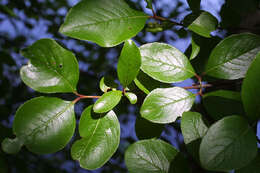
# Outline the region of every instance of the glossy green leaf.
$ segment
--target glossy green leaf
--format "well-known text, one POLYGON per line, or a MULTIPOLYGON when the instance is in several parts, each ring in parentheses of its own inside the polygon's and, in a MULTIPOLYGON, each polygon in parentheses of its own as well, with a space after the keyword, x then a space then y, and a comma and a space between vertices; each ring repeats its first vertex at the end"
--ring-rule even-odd
POLYGON ((102 95, 95 103, 93 108, 94 112, 98 113, 102 113, 107 112, 111 110, 120 102, 122 95, 122 91, 109 91, 111 92, 107 92, 102 95))
POLYGON ((2 142, 2 150, 6 153, 10 154, 14 154, 18 153, 23 145, 23 141, 18 139, 18 138, 11 139, 9 138, 5 138, 2 142))
POLYGON ((256 35, 249 33, 238 34, 232 35, 226 38, 219 43, 213 50, 211 54, 207 64, 205 74, 218 78, 225 79, 236 79, 244 77, 252 61, 260 50, 260 37, 256 35))
POLYGON ((256 158, 246 166, 240 169, 235 171, 235 173, 259 173, 260 167, 260 151, 258 151, 258 154, 256 158))
POLYGON ((157 42, 153 43, 146 44, 140 47, 140 50, 142 58, 142 62, 141 69, 147 74, 153 78, 159 81, 167 83, 171 83, 181 81, 183 81, 195 75, 194 69, 193 68, 187 58, 184 54, 174 47, 170 45, 162 43, 155 43, 157 42))
POLYGON ((167 88, 163 89, 159 88, 154 90, 150 93, 147 96, 144 101, 140 111, 142 117, 152 122, 157 123, 169 123, 173 122, 178 118, 176 117, 181 117, 183 112, 188 111, 190 110, 194 102, 196 95, 182 88, 178 87, 175 87, 171 88, 167 88))
POLYGON ((100 81, 99 86, 100 90, 104 92, 109 92, 107 91, 111 89, 115 89, 119 86, 114 82, 114 79, 110 76, 104 76, 106 77, 102 77, 100 81))
POLYGON ((104 115, 100 114, 95 114, 92 110, 93 106, 89 106, 89 107, 85 109, 81 116, 79 127, 79 132, 82 139, 76 141, 73 145, 71 149, 71 154, 73 159, 79 161, 81 167, 87 169, 96 169, 104 165, 110 158, 115 152, 119 145, 120 137, 120 125, 116 115, 113 111, 111 111, 104 115))
POLYGON ((134 80, 138 73, 141 66, 141 55, 139 49, 132 40, 127 40, 125 43, 120 55, 118 62, 117 68, 117 72, 120 83, 122 84, 124 88, 126 87, 134 80))
POLYGON ((260 70, 259 72, 260 66, 260 54, 258 54, 255 59, 252 63, 246 74, 246 76, 243 82, 242 87, 242 99, 245 110, 246 113, 248 117, 253 120, 256 120, 260 118, 260 105, 259 103, 260 93, 259 89, 260 85, 260 70))
POLYGON ((131 104, 136 104, 137 100, 137 96, 135 94, 130 92, 126 92, 125 95, 127 97, 131 104))
POLYGON ((146 7, 146 8, 151 9, 153 9, 152 4, 152 0, 145 0, 147 4, 146 7))
POLYGON ((187 0, 188 3, 192 11, 199 11, 200 10, 200 6, 201 0, 187 0))
POLYGON ((133 144, 126 150, 125 157, 125 162, 128 169, 130 173, 167 173, 169 169, 171 161, 172 161, 177 154, 178 152, 176 149, 169 144, 161 140, 149 139, 151 140, 145 140, 139 141, 133 144))
POLYGON ((181 129, 185 144, 189 144, 189 143, 201 138, 205 135, 208 129, 206 125, 205 125, 203 121, 200 113, 196 112, 184 112, 181 119, 181 129))
POLYGON ((22 55, 29 59, 28 65, 22 67, 20 72, 21 78, 25 84, 39 92, 46 93, 69 92, 76 92, 76 87, 78 82, 79 74, 78 64, 74 54, 67 50, 63 48, 52 39, 41 39, 36 42, 28 48, 22 50, 22 55))
POLYGON ((234 169, 238 169, 243 167, 250 163, 255 157, 257 153, 257 143, 255 134, 245 119, 239 116, 230 116, 222 119, 217 122, 211 126, 206 134, 203 138, 200 147, 200 158, 201 164, 204 168, 208 170, 219 171, 228 171, 234 169))
POLYGON ((163 124, 153 123, 139 116, 136 119, 135 125, 135 129, 136 135, 140 140, 142 139, 159 138, 161 134, 164 129, 165 125, 163 124))
POLYGON ((134 81, 135 85, 142 91, 147 94, 149 94, 153 89, 160 88, 167 88, 172 86, 170 84, 162 83, 156 80, 155 80, 146 74, 141 70, 140 71, 138 75, 134 81))
POLYGON ((76 123, 75 119, 74 110, 74 103, 69 101, 65 101, 58 98, 46 97, 38 97, 28 101, 21 106, 17 111, 15 117, 13 125, 13 129, 14 133, 18 138, 23 140, 25 145, 31 152, 36 153, 43 154, 56 152, 60 150, 65 147, 70 140, 74 133, 76 123))
POLYGON ((217 29, 218 21, 213 15, 208 12, 204 11, 188 26, 188 29, 204 37, 211 37, 210 33, 215 30, 217 29))
POLYGON ((85 0, 80 2, 71 9, 67 15, 64 24, 60 27, 60 32, 68 36, 82 40, 86 40, 94 42, 103 47, 111 47, 119 44, 128 39, 133 37, 142 30, 148 17, 145 13, 131 9, 128 5, 124 0, 85 0))
POLYGON ((192 51, 190 56, 190 60, 194 59, 195 58, 196 58, 200 51, 200 46, 197 44, 195 39, 193 38, 195 37, 193 33, 191 40, 192 51))
POLYGON ((244 115, 244 113, 243 104, 242 104, 240 92, 231 91, 227 90, 216 90, 218 91, 210 92, 208 93, 203 96, 203 104, 207 112, 214 120, 218 120, 226 116, 233 115, 244 115))

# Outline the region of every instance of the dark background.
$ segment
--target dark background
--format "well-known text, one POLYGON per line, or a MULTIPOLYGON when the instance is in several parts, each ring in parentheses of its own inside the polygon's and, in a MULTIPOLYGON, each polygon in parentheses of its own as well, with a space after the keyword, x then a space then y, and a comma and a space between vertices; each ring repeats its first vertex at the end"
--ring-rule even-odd
MULTIPOLYGON (((80 71, 80 78, 78 86, 78 92, 87 95, 101 95, 102 93, 99 89, 99 81, 103 75, 111 75, 115 80, 117 79, 116 72, 117 61, 122 45, 117 46, 113 48, 102 48, 95 44, 85 41, 81 41, 65 37, 58 32, 59 27, 62 23, 69 8, 76 4, 78 0, 1 0, 0 3, 0 142, 6 137, 12 137, 12 123, 16 110, 21 104, 30 99, 44 94, 37 93, 22 83, 19 74, 19 70, 22 65, 26 64, 27 60, 19 54, 20 50, 30 45, 34 42, 42 38, 53 38, 65 47, 75 53, 79 63, 80 71)), ((70 154, 71 143, 79 136, 77 130, 74 137, 67 147, 61 151, 54 154, 44 155, 37 155, 29 152, 24 146, 17 155, 10 155, 4 154, 0 149, 0 173, 43 173, 50 172, 59 173, 63 172, 66 173, 97 172, 108 173, 127 172, 124 162, 123 155, 127 146, 138 139, 135 132, 135 124, 136 118, 139 114, 140 100, 137 105, 129 105, 128 100, 124 100, 116 107, 115 111, 120 121, 121 129, 121 133, 120 146, 110 161, 105 164, 102 168, 94 171, 88 171, 80 168, 78 163, 72 160, 70 154)), ((259 0, 230 0, 227 2, 223 0, 202 0, 201 9, 211 12, 221 23, 219 29, 212 33, 215 39, 203 39, 202 48, 198 58, 191 62, 199 72, 203 66, 203 62, 207 60, 210 51, 220 39, 233 33, 248 32, 253 32, 259 35, 260 29, 259 0)), ((189 54, 186 50, 190 45, 190 34, 183 28, 179 26, 174 26, 163 32, 157 33, 146 32, 145 29, 134 38, 135 42, 139 45, 154 41, 168 43, 189 54)), ((154 0, 154 6, 158 15, 181 22, 187 14, 191 13, 186 0, 154 0)), ((163 131, 160 137, 171 144, 178 149, 186 153, 182 137, 180 132, 179 121, 162 127, 158 126, 151 129, 140 129, 149 133, 163 128, 163 131)), ((126 0, 132 7, 146 12, 151 15, 151 11, 146 9, 144 0, 126 0)), ((84 100, 76 104, 75 110, 78 120, 83 109, 94 102, 94 100, 84 100)), ((69 100, 73 100, 75 96, 68 94, 52 94, 51 96, 57 96, 69 100)), ((141 99, 145 96, 139 89, 133 89, 141 99)), ((191 166, 195 172, 200 169, 192 163, 193 161, 188 157, 191 166)), ((191 85, 192 80, 188 80, 179 85, 191 85)), ((199 98, 196 105, 200 105, 199 98)))

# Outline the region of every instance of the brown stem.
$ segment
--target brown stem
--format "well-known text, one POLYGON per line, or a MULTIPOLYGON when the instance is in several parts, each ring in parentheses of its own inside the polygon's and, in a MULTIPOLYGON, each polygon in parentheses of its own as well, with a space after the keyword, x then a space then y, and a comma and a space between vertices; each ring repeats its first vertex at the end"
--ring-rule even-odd
POLYGON ((78 96, 74 101, 73 99, 73 102, 74 104, 78 102, 79 100, 89 98, 93 99, 97 99, 101 97, 102 96, 89 96, 80 94, 76 92, 74 94, 78 96))
POLYGON ((162 21, 167 21, 173 23, 175 25, 183 26, 183 24, 181 23, 176 22, 166 18, 158 16, 156 14, 152 16, 149 17, 151 18, 162 21))
POLYGON ((184 87, 181 88, 188 89, 199 89, 204 88, 213 87, 213 85, 209 84, 206 84, 202 85, 196 85, 184 87))

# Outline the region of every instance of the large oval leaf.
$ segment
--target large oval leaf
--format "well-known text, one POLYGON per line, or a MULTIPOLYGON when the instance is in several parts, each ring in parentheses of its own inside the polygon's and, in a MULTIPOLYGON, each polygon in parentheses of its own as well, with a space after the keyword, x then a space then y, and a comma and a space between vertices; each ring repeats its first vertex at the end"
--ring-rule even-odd
POLYGON ((260 50, 260 37, 256 35, 248 33, 244 33, 242 34, 236 34, 228 37, 221 41, 213 50, 208 61, 206 68, 206 74, 217 78, 226 79, 236 79, 244 77, 252 61, 260 50))
POLYGON ((177 154, 178 152, 176 149, 169 144, 161 140, 149 139, 151 140, 145 140, 139 141, 131 145, 127 150, 125 154, 125 162, 129 172, 134 173, 167 173, 169 169, 171 161, 172 161, 177 154))
POLYGON ((88 106, 90 107, 86 108, 82 114, 79 125, 79 129, 80 135, 82 139, 76 141, 73 145, 71 149, 71 154, 73 159, 79 161, 81 167, 88 169, 96 169, 104 165, 110 158, 114 153, 118 147, 120 139, 120 125, 116 115, 112 110, 105 115, 99 114, 95 114, 92 110, 93 106, 88 106))
POLYGON ((79 72, 78 65, 77 61, 74 55, 69 51, 63 48, 57 44, 54 40, 50 39, 41 39, 33 44, 33 45, 27 48, 22 50, 22 55, 26 57, 30 60, 27 65, 22 67, 20 72, 21 78, 25 84, 39 92, 46 93, 69 92, 76 92, 76 88, 79 76, 79 72))
POLYGON ((94 112, 98 113, 102 113, 107 112, 111 110, 120 102, 122 95, 122 91, 109 91, 111 92, 107 92, 102 95, 101 98, 98 99, 95 103, 93 108, 94 112))
POLYGON ((208 37, 209 38, 211 37, 210 33, 215 30, 216 30, 218 23, 217 19, 211 14, 208 12, 205 11, 201 12, 199 16, 188 26, 188 29, 204 37, 208 37))
POLYGON ((178 87, 174 87, 172 88, 167 88, 163 89, 159 88, 154 90, 150 93, 147 96, 144 101, 140 111, 142 117, 150 121, 157 123, 169 123, 174 122, 177 118, 178 117, 182 116, 182 113, 189 110, 192 106, 196 95, 182 88, 178 87))
POLYGON ((186 56, 184 54, 174 47, 170 45, 162 43, 155 43, 157 42, 153 43, 146 44, 140 47, 140 50, 142 58, 142 62, 141 69, 150 76, 155 79, 162 82, 171 83, 181 81, 183 81, 195 75, 195 74, 194 70, 186 56))
POLYGON ((210 127, 207 133, 202 140, 200 147, 200 157, 201 165, 206 169, 216 171, 228 171, 234 169, 238 169, 244 167, 254 159, 257 153, 257 144, 256 137, 253 131, 245 119, 239 116, 230 116, 222 119, 210 127))
POLYGON ((21 106, 16 113, 13 125, 13 130, 15 134, 19 139, 23 139, 26 146, 31 152, 42 154, 51 153, 56 152, 64 148, 74 134, 75 126, 76 124, 74 112, 74 103, 69 101, 64 101, 58 98, 44 97, 38 97, 28 101, 21 106))
POLYGON ((139 49, 132 40, 127 40, 129 41, 126 41, 122 50, 118 61, 117 70, 118 77, 120 82, 123 86, 124 88, 128 85, 134 80, 138 73, 141 66, 141 55, 139 49))
POLYGON ((189 144, 189 143, 199 139, 203 137, 206 133, 208 129, 207 127, 204 123, 202 119, 201 114, 196 112, 184 112, 181 121, 181 129, 185 144, 189 144))
POLYGON ((142 12, 137 11, 129 8, 128 4, 123 1, 125 0, 85 0, 80 2, 70 10, 66 17, 64 24, 60 27, 60 32, 68 36, 79 39, 84 40, 92 41, 104 47, 111 47, 117 45, 130 38, 134 37, 137 33, 141 31, 144 26, 148 16, 142 12))
POLYGON ((218 91, 210 92, 208 93, 203 96, 203 104, 207 112, 214 120, 218 120, 226 116, 233 115, 244 115, 245 113, 243 107, 242 101, 241 100, 241 96, 240 92, 231 91, 227 90, 216 90, 218 91))
POLYGON ((242 85, 242 99, 247 116, 251 118, 249 119, 255 120, 260 118, 260 106, 259 102, 260 94, 259 87, 260 89, 260 54, 258 54, 256 58, 252 63, 247 73, 242 85))

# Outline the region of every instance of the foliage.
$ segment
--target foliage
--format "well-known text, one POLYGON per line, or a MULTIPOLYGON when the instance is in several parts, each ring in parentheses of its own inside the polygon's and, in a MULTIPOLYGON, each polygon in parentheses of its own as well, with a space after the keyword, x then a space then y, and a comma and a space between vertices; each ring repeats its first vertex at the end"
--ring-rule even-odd
POLYGON ((102 167, 117 151, 120 141, 120 124, 114 110, 117 105, 124 102, 125 97, 132 104, 136 104, 140 111, 140 117, 136 121, 136 133, 144 128, 151 129, 151 132, 143 132, 137 135, 141 140, 130 145, 125 152, 125 162, 129 172, 156 172, 160 173, 174 172, 187 163, 187 156, 166 142, 157 138, 161 133, 163 125, 181 121, 180 127, 188 153, 193 159, 192 163, 204 171, 229 171, 242 172, 246 169, 257 169, 257 162, 259 156, 255 126, 260 117, 258 98, 260 59, 260 36, 252 33, 241 33, 227 36, 211 49, 204 62, 200 57, 205 49, 200 43, 206 38, 213 41, 212 32, 218 28, 218 20, 208 12, 200 10, 200 1, 188 1, 193 12, 185 17, 182 24, 157 15, 151 1, 146 0, 147 8, 151 10, 154 15, 150 16, 129 6, 124 0, 84 0, 71 8, 59 30, 64 35, 81 40, 91 41, 102 47, 114 47, 124 42, 117 66, 117 72, 120 88, 114 84, 115 79, 103 76, 99 83, 102 96, 93 96, 80 94, 77 88, 80 73, 78 61, 72 52, 62 47, 53 39, 41 39, 21 51, 22 55, 30 60, 28 64, 23 66, 20 71, 20 75, 23 82, 32 89, 42 94, 59 93, 70 93, 77 97, 72 101, 67 101, 56 96, 42 96, 31 99, 19 107, 15 114, 13 125, 13 132, 16 138, 5 138, 2 143, 2 150, 7 153, 14 154, 18 152, 23 145, 30 151, 37 154, 54 153, 64 148, 68 144, 75 132, 76 120, 74 109, 75 104, 84 99, 97 99, 94 104, 89 106, 82 112, 78 128, 80 138, 73 141, 71 148, 71 157, 79 162, 81 167, 90 170, 102 167), (187 55, 169 44, 156 42, 144 44, 138 47, 133 38, 143 29, 147 20, 155 20, 158 24, 147 27, 154 32, 161 31, 177 25, 192 32, 191 54, 187 55), (205 93, 205 89, 212 88, 219 83, 218 79, 225 80, 227 84, 243 79, 233 91, 216 88, 213 92, 205 93), (194 82, 193 86, 182 87, 174 86, 177 82, 181 82, 191 78, 194 82), (206 111, 197 108, 202 105, 194 104, 196 97, 201 97, 206 111), (197 71, 196 61, 205 63, 201 71, 197 71), (197 93, 192 93, 189 89, 196 89, 197 93))

